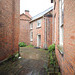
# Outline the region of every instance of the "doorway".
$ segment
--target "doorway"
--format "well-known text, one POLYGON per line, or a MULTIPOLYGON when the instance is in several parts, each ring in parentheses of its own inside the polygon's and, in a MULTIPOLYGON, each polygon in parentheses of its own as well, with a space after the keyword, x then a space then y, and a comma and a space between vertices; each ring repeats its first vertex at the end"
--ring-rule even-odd
POLYGON ((37 35, 37 47, 41 47, 41 35, 37 35))

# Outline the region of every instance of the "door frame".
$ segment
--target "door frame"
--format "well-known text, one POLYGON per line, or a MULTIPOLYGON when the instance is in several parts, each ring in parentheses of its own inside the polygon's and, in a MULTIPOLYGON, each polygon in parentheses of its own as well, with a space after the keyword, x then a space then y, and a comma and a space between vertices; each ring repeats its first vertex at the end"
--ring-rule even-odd
MULTIPOLYGON (((41 35, 39 33, 37 36, 37 47, 38 47, 42 46, 40 45, 39 44, 40 39, 39 41, 39 35, 41 38, 41 35)), ((40 43, 41 43, 41 42, 40 41, 40 43)))

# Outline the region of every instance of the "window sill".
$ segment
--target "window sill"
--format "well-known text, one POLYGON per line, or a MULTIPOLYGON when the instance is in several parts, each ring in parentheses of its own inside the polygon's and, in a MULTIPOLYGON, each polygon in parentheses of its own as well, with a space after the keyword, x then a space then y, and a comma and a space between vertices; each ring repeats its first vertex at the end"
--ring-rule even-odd
POLYGON ((42 26, 38 27, 35 29, 41 28, 41 27, 42 26))
POLYGON ((33 40, 30 40, 30 42, 33 42, 33 40))
POLYGON ((33 28, 29 29, 32 30, 33 30, 33 28))
POLYGON ((57 47, 59 51, 59 52, 63 57, 64 54, 63 47, 59 45, 57 45, 57 47))
POLYGON ((29 41, 32 42, 34 41, 29 41))

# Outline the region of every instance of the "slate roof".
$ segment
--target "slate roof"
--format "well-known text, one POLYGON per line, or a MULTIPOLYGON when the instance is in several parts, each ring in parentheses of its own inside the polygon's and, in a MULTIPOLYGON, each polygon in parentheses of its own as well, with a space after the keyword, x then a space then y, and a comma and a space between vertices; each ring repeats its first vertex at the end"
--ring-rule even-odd
POLYGON ((32 20, 30 21, 33 21, 41 17, 50 11, 53 10, 53 6, 49 8, 42 12, 31 18, 32 20))

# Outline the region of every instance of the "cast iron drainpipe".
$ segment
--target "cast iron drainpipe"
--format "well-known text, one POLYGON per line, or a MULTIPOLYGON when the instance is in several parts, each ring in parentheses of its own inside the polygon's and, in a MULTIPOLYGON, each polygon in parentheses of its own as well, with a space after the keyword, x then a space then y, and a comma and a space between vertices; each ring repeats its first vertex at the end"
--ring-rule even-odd
POLYGON ((45 16, 45 49, 47 49, 47 30, 46 27, 47 29, 46 25, 47 27, 46 20, 47 20, 45 16))

